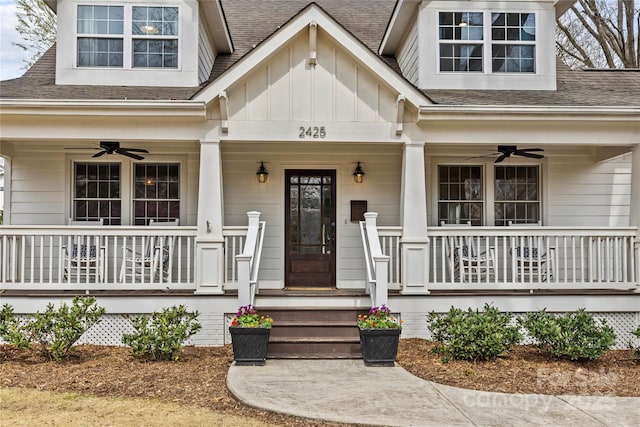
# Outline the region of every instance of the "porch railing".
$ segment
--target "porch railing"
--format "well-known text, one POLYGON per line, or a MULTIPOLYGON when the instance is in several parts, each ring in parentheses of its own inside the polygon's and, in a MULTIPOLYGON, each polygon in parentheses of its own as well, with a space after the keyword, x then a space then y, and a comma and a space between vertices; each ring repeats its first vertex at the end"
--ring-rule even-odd
POLYGON ((0 288, 5 289, 49 290, 54 289, 96 290, 119 289, 195 289, 194 277, 195 245, 196 227, 139 227, 123 226, 119 227, 35 225, 31 226, 0 226, 0 288))
POLYGON ((365 283, 366 289, 369 293, 372 306, 379 306, 388 304, 388 277, 390 257, 383 254, 376 224, 377 213, 368 212, 364 214, 366 220, 360 222, 361 235, 362 239, 366 266, 365 272, 366 274, 365 283))
POLYGON ((259 221, 260 216, 260 212, 248 212, 249 221, 243 252, 235 256, 237 262, 238 280, 238 300, 239 306, 253 305, 259 285, 258 276, 265 230, 266 226, 264 221, 259 221))
POLYGON ((636 239, 637 228, 633 227, 481 227, 442 226, 429 228, 430 245, 429 274, 428 288, 432 290, 525 289, 638 289, 640 277, 640 249, 636 239))

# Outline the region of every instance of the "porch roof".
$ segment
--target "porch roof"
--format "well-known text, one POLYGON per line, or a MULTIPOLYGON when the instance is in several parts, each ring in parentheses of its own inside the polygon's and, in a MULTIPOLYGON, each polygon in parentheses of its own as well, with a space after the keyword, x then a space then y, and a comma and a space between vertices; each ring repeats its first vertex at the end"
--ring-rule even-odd
MULTIPOLYGON (((252 0, 223 0, 222 4, 235 49, 234 53, 218 55, 208 81, 197 87, 160 87, 55 85, 56 50, 54 46, 20 78, 1 82, 2 92, 1 98, 26 99, 99 99, 158 100, 191 100, 202 88, 215 80, 286 23, 295 17, 311 3, 315 3, 334 19, 347 31, 377 55, 377 51, 394 8, 395 2, 384 0, 370 0, 365 8, 360 0, 272 0, 268 2, 256 2, 252 0)), ((593 71, 571 70, 558 60, 557 69, 557 91, 523 90, 427 90, 422 92, 437 104, 450 105, 617 106, 640 106, 640 70, 593 71)), ((395 73, 402 74, 395 57, 379 56, 395 73)))

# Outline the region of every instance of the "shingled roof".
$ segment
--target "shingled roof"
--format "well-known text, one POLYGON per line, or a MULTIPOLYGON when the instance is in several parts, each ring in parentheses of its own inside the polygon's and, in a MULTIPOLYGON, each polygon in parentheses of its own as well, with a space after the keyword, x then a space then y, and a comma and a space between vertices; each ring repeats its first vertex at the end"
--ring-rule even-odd
MULTIPOLYGON (((266 1, 244 0, 222 0, 223 10, 235 49, 232 54, 218 55, 209 80, 199 87, 143 87, 119 86, 55 85, 55 45, 23 76, 0 84, 0 97, 25 99, 184 100, 190 99, 204 86, 213 81, 310 4, 310 0, 272 0, 266 1)), ((426 90, 422 92, 437 104, 454 105, 528 105, 569 106, 640 106, 640 71, 583 71, 571 70, 559 61, 557 68, 557 91, 503 90, 426 90)), ((373 52, 376 53, 394 8, 395 1, 386 0, 316 0, 315 3, 333 18, 351 34, 373 52)), ((394 58, 381 57, 396 72, 401 72, 394 58)))

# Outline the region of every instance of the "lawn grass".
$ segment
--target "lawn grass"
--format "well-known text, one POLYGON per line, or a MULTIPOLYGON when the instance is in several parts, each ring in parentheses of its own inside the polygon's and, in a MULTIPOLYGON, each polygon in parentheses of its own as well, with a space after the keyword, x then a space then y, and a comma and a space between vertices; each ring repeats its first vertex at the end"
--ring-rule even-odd
POLYGON ((102 398, 71 393, 60 393, 17 388, 0 388, 0 424, 14 427, 25 426, 111 426, 118 427, 137 426, 170 426, 174 427, 187 426, 239 426, 256 427, 273 425, 260 422, 254 419, 219 413, 199 407, 144 399, 122 398, 102 398))

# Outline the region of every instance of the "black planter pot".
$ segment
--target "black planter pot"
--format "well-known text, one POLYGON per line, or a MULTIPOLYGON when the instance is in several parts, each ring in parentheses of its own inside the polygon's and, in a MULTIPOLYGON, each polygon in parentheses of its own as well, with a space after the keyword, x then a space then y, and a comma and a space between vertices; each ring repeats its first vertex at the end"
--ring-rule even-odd
POLYGON ((231 333, 234 358, 236 365, 251 365, 255 366, 264 365, 266 358, 270 332, 270 328, 255 328, 229 327, 230 335, 231 333))
POLYGON ((361 350, 364 361, 366 366, 393 366, 396 358, 401 329, 397 328, 391 328, 389 329, 359 329, 361 350))

